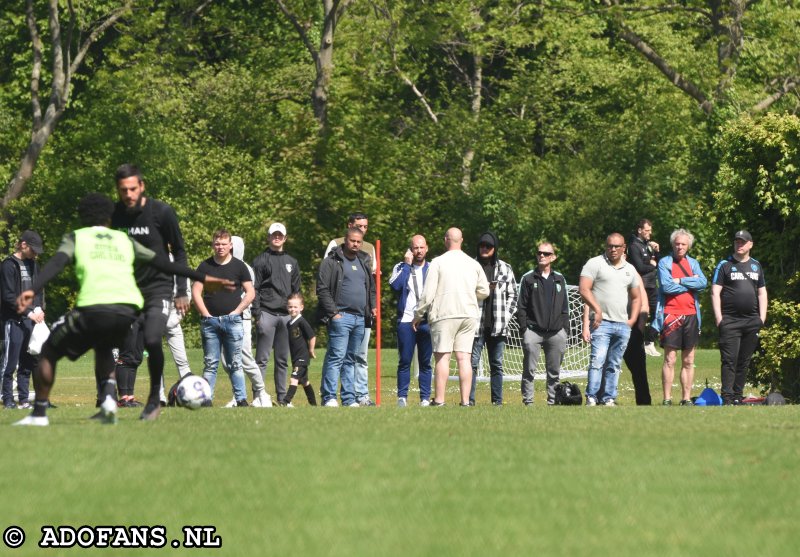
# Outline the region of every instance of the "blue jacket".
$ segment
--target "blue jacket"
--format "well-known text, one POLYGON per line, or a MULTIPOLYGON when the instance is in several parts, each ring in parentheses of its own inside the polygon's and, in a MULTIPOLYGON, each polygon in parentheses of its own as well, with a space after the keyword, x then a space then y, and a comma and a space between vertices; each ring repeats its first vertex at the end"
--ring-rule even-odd
MULTIPOLYGON (((392 274, 389 279, 389 285, 393 290, 399 294, 397 306, 398 314, 397 319, 400 320, 404 314, 409 291, 408 283, 412 266, 403 261, 397 264, 393 269, 392 274)), ((423 267, 423 286, 427 278, 427 275, 430 263, 426 261, 423 267)), ((422 293, 420 290, 420 297, 422 293)))
POLYGON ((660 259, 658 265, 658 299, 655 318, 652 323, 652 327, 657 331, 661 331, 664 320, 665 295, 674 295, 689 292, 693 293, 697 313, 698 327, 701 328, 701 313, 698 293, 704 290, 708 286, 708 281, 703 273, 697 260, 687 255, 684 259, 689 262, 692 277, 681 277, 680 284, 673 282, 672 274, 673 256, 670 254, 660 259))

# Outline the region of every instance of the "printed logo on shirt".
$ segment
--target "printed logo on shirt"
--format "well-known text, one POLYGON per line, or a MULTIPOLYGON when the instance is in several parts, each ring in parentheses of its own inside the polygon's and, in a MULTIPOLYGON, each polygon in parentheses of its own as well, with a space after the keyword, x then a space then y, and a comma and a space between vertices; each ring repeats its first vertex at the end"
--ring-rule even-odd
POLYGON ((560 283, 556 283, 556 288, 557 292, 561 292, 562 288, 561 284, 560 283))
POLYGON ((143 227, 130 227, 128 230, 128 234, 134 236, 145 236, 149 235, 149 229, 148 225, 143 227))
POLYGON ((751 264, 751 269, 753 272, 757 272, 758 270, 758 266, 752 263, 751 264))
POLYGON ((286 271, 289 273, 291 273, 293 268, 293 265, 289 263, 290 264, 285 264, 286 271))

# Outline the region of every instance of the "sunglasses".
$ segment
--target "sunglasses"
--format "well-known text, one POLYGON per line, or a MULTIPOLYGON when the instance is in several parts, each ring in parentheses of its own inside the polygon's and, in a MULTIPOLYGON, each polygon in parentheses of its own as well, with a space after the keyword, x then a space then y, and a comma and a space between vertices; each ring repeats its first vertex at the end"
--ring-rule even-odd
POLYGON ((607 245, 606 248, 611 250, 612 249, 621 249, 625 247, 624 244, 622 245, 607 245))
POLYGON ((548 257, 553 255, 553 252, 551 252, 537 251, 537 256, 543 256, 548 257))

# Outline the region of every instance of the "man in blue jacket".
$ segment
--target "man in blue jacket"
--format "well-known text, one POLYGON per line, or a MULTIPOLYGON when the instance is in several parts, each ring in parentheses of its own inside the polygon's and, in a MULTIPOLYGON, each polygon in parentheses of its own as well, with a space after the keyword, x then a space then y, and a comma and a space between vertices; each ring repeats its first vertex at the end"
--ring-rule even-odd
POLYGON ((682 406, 692 406, 691 391, 694 374, 694 358, 701 326, 701 315, 698 294, 707 287, 707 281, 697 260, 687 255, 694 242, 694 235, 682 228, 674 231, 669 238, 673 249, 672 254, 663 257, 658 264, 659 297, 653 328, 660 332, 661 343, 664 350, 664 361, 662 369, 663 405, 668 406, 672 404, 671 394, 677 350, 681 350, 681 374, 682 406))
POLYGON ((423 289, 429 266, 426 257, 428 249, 425 237, 416 234, 412 239, 403 261, 395 265, 388 284, 398 295, 398 317, 397 330, 399 361, 397 374, 398 394, 398 407, 406 407, 408 391, 410 383, 410 369, 415 346, 418 352, 419 372, 420 406, 429 406, 432 375, 432 345, 430 327, 427 322, 421 323, 415 330, 412 326, 415 310, 423 289))

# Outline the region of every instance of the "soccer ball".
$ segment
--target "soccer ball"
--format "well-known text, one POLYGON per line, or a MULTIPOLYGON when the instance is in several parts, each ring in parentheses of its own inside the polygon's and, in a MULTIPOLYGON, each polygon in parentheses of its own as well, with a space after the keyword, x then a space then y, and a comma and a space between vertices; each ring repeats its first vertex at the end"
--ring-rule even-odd
POLYGON ((206 400, 210 401, 212 396, 211 388, 208 382, 201 376, 190 374, 181 379, 178 385, 176 391, 178 405, 190 409, 199 409, 206 400))

